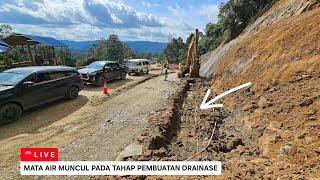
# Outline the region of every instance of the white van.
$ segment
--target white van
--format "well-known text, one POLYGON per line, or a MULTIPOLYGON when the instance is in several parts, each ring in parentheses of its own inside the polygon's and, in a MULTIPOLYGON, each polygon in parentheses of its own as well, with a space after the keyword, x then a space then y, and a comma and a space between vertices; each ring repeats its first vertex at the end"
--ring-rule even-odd
POLYGON ((150 70, 150 61, 146 59, 132 59, 127 61, 126 60, 126 64, 128 67, 128 74, 130 75, 134 73, 135 74, 143 75, 141 74, 145 73, 148 74, 150 70))

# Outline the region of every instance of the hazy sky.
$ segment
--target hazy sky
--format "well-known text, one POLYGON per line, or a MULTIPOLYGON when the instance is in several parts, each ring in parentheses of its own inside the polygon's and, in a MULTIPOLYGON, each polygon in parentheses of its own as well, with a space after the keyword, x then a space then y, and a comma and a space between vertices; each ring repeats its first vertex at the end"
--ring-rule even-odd
POLYGON ((11 24, 15 32, 27 34, 50 36, 59 39, 77 40, 77 41, 98 39, 102 37, 106 37, 111 33, 116 33, 123 40, 167 41, 170 34, 176 37, 181 35, 184 39, 196 28, 203 29, 208 22, 216 22, 218 13, 219 4, 227 0, 0 0, 0 24, 11 24))

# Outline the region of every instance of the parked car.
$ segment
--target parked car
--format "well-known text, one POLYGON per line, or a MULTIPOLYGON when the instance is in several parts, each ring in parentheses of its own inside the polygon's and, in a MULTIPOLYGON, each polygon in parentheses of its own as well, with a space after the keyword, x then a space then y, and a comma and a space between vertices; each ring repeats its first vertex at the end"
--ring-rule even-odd
POLYGON ((62 98, 73 99, 77 98, 78 94, 83 88, 84 84, 80 74, 75 68, 62 66, 37 66, 33 67, 26 67, 11 69, 0 73, 0 124, 7 124, 16 120, 19 118, 24 110, 50 102, 62 98))
POLYGON ((103 86, 105 80, 106 81, 117 79, 122 79, 122 80, 126 78, 127 71, 126 67, 114 61, 95 61, 90 64, 84 68, 82 69, 78 69, 86 83, 94 84, 95 85, 99 86, 103 86))
POLYGON ((146 59, 131 59, 126 61, 126 65, 128 66, 128 74, 130 75, 134 73, 135 74, 143 75, 141 74, 145 73, 148 74, 150 70, 150 61, 146 59))

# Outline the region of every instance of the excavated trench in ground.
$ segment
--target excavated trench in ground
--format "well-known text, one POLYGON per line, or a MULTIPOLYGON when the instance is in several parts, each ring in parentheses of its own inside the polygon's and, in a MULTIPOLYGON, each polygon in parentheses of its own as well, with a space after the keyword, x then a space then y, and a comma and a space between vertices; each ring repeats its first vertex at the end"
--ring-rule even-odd
MULTIPOLYGON (((142 155, 124 158, 124 160, 212 160, 225 160, 226 154, 231 153, 239 147, 244 147, 248 139, 245 137, 240 125, 238 126, 231 113, 220 109, 200 110, 199 107, 203 99, 204 94, 211 83, 202 79, 188 79, 182 81, 177 92, 170 97, 168 103, 167 107, 160 110, 149 119, 147 129, 136 141, 143 146, 143 150, 142 155)), ((217 94, 212 93, 210 98, 217 94)))
MULTIPOLYGON (((189 79, 182 80, 177 92, 172 95, 167 102, 167 106, 161 109, 149 118, 147 129, 142 133, 140 137, 136 138, 133 143, 142 145, 142 151, 141 155, 134 155, 125 157, 121 160, 133 161, 183 161, 187 160, 202 161, 221 161, 223 165, 224 177, 241 177, 245 178, 256 177, 265 177, 269 172, 263 172, 266 167, 271 165, 272 161, 268 159, 261 161, 257 140, 260 136, 254 131, 247 131, 241 121, 241 113, 237 112, 229 112, 223 108, 212 110, 200 110, 199 107, 208 88, 211 88, 211 82, 200 79, 189 79)), ((249 95, 251 90, 245 90, 244 94, 249 95)), ((137 178, 143 179, 147 178, 145 175, 137 178)), ((212 93, 210 99, 218 94, 212 93)), ((125 177, 136 179, 137 177, 125 177)))

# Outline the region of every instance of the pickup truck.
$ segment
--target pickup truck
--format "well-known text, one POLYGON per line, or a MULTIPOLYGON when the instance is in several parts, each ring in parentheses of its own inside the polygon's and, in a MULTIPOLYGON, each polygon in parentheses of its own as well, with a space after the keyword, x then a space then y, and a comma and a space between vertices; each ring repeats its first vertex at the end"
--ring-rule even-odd
POLYGON ((126 78, 127 72, 127 67, 122 65, 115 61, 95 61, 90 64, 84 68, 78 70, 79 72, 82 76, 83 80, 87 83, 93 84, 99 86, 103 86, 104 82, 116 79, 120 79, 122 80, 126 78))

